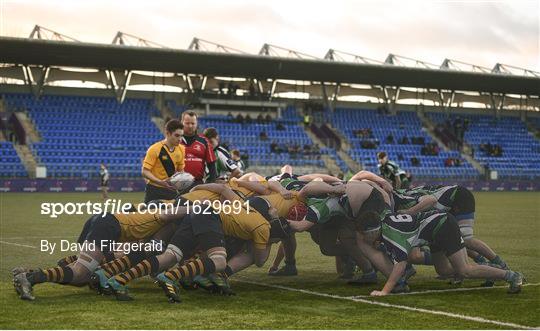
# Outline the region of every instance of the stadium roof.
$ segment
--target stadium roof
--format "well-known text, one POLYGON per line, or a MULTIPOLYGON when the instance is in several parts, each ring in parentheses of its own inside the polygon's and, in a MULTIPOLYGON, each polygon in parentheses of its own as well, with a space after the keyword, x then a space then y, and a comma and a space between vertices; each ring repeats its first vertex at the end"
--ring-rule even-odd
POLYGON ((198 51, 151 47, 142 47, 47 40, 1 37, 0 42, 0 62, 14 64, 90 68, 109 70, 136 70, 219 76, 244 77, 262 79, 283 79, 338 83, 366 84, 388 86, 416 87, 451 90, 459 90, 532 95, 540 95, 540 77, 521 76, 503 73, 470 72, 428 68, 415 68, 385 64, 380 65, 361 63, 332 61, 323 59, 292 58, 258 55, 198 51))

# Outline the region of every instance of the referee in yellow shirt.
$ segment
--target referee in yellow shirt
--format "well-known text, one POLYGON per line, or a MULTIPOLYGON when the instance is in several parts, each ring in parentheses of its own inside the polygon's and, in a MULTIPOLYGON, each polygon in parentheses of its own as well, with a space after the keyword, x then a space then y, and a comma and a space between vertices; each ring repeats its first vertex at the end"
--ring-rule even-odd
POLYGON ((144 202, 147 203, 150 201, 160 199, 167 200, 174 199, 177 194, 176 189, 167 180, 176 172, 183 171, 185 163, 185 150, 184 146, 180 145, 180 141, 183 136, 183 124, 178 120, 174 119, 167 122, 165 126, 165 139, 154 144, 149 147, 143 162, 142 169, 142 175, 147 181, 144 202))

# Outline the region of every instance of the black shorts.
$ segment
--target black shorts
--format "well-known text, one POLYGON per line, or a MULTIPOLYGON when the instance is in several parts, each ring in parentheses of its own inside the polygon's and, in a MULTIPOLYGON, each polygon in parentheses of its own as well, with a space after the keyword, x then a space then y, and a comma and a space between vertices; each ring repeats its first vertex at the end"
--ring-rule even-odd
POLYGON ((457 223, 452 215, 448 214, 448 218, 444 222, 438 230, 434 237, 432 242, 429 246, 432 253, 440 252, 444 252, 446 256, 450 256, 465 247, 464 244, 459 227, 457 223))
POLYGON ((119 223, 117 219, 111 214, 107 213, 104 217, 97 215, 93 217, 85 239, 84 241, 95 242, 96 247, 101 247, 101 241, 118 241, 121 235, 121 228, 119 223))
POLYGON ((86 238, 88 235, 93 224, 96 220, 97 219, 101 218, 101 215, 94 215, 88 219, 85 223, 77 241, 77 243, 82 244, 86 239, 86 238))
POLYGON ((185 217, 170 240, 170 244, 179 248, 183 253, 185 257, 189 257, 193 255, 198 248, 204 251, 214 247, 225 247, 225 241, 220 219, 219 215, 213 214, 190 214, 185 217))
POLYGON ((227 259, 229 259, 241 252, 242 252, 245 246, 245 244, 249 241, 236 238, 237 237, 226 236, 225 239, 225 246, 227 254, 227 259))
POLYGON ((475 213, 475 200, 474 196, 471 191, 464 187, 458 185, 455 195, 451 210, 449 211, 454 215, 458 215, 475 213))
POLYGON ((147 203, 153 200, 173 200, 177 196, 177 192, 172 190, 160 187, 155 186, 150 184, 146 184, 145 192, 144 203, 147 203))

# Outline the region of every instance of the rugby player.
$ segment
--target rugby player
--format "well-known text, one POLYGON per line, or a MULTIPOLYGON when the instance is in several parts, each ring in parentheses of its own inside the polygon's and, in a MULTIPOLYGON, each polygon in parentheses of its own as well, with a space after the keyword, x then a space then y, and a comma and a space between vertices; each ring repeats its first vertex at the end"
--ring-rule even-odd
POLYGON ((485 265, 469 264, 467 260, 467 255, 457 222, 451 214, 435 211, 414 215, 391 213, 386 215, 381 223, 379 214, 373 211, 364 211, 357 220, 357 229, 361 234, 362 240, 373 245, 377 239, 381 241, 392 258, 392 262, 380 252, 371 247, 368 255, 373 261, 378 260, 379 264, 385 266, 379 270, 384 270, 388 277, 386 284, 380 291, 372 291, 371 296, 383 296, 389 294, 405 272, 408 256, 413 247, 426 242, 430 247, 436 272, 443 277, 451 277, 456 274, 463 278, 473 278, 503 280, 509 283, 508 293, 520 293, 524 277, 521 273, 497 268, 485 265))
MULTIPOLYGON (((146 259, 126 272, 119 274, 108 280, 108 284, 115 294, 118 300, 131 300, 125 285, 133 279, 162 271, 180 262, 186 257, 191 257, 195 252, 195 247, 200 247, 205 255, 166 273, 160 273, 157 277, 159 283, 171 301, 179 302, 178 289, 174 281, 188 277, 191 278, 197 275, 204 275, 224 271, 227 265, 226 259, 227 255, 224 236, 226 235, 253 242, 255 264, 259 266, 265 263, 269 253, 269 248, 268 244, 273 228, 279 229, 288 224, 283 220, 279 219, 267 202, 257 197, 248 198, 249 205, 243 204, 242 209, 238 214, 222 212, 206 214, 202 213, 188 215, 183 221, 173 236, 166 250, 163 254, 146 259)), ((222 185, 220 194, 223 200, 230 201, 242 200, 229 188, 222 185)))
POLYGON ((211 127, 204 130, 203 135, 208 139, 212 146, 216 156, 216 160, 217 174, 218 178, 237 178, 241 176, 242 172, 235 161, 232 159, 231 155, 227 149, 220 144, 220 136, 215 128, 211 127))
POLYGON ((88 283, 91 274, 96 270, 106 254, 111 252, 110 245, 103 245, 103 243, 115 243, 136 242, 150 237, 165 225, 186 215, 188 208, 183 206, 176 208, 168 208, 159 213, 136 213, 116 214, 94 215, 85 225, 81 234, 84 238, 81 250, 76 261, 68 265, 30 271, 26 271, 22 268, 16 268, 24 272, 15 273, 13 282, 15 289, 22 300, 34 300, 33 291, 33 285, 48 282, 78 286, 88 283))
POLYGON ((394 192, 395 207, 399 212, 412 215, 432 208, 451 213, 455 218, 459 227, 467 249, 479 254, 472 253, 475 262, 486 264, 487 262, 484 257, 488 259, 490 263, 498 266, 503 269, 508 269, 507 264, 484 242, 474 236, 475 210, 475 199, 473 194, 467 188, 457 185, 451 186, 432 186, 420 187, 409 190, 394 192))
POLYGON ((385 152, 378 152, 377 155, 378 163, 379 161, 378 168, 381 176, 391 182, 394 188, 398 189, 403 188, 408 188, 410 185, 410 176, 395 163, 396 162, 389 161, 388 156, 385 152))
POLYGON ((178 120, 169 120, 165 126, 165 139, 150 146, 147 151, 142 166, 142 175, 146 181, 145 195, 144 202, 147 203, 153 200, 166 200, 173 199, 177 194, 176 188, 167 181, 173 174, 184 170, 185 160, 185 152, 184 147, 179 144, 181 140, 184 132, 182 123, 178 120))

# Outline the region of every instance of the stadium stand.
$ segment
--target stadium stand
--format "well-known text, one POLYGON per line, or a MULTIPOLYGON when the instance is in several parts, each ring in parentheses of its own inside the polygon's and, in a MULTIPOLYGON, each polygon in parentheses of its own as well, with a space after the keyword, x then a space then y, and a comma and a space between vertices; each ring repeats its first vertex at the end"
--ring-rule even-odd
POLYGON ((0 172, 0 177, 24 177, 28 175, 22 163, 13 146, 13 142, 4 141, 0 141, 0 161, 1 165, 0 172))
MULTIPOLYGON (((112 178, 139 178, 141 161, 148 146, 163 137, 151 119, 151 116, 159 116, 159 112, 149 99, 128 99, 119 105, 114 98, 94 97, 45 96, 38 100, 27 94, 5 94, 4 98, 9 109, 16 111, 27 111, 41 135, 43 141, 30 143, 31 148, 39 162, 47 167, 48 177, 63 178, 67 177, 84 178, 92 178, 97 176, 101 162, 107 164, 112 178)), ((299 124, 300 118, 293 107, 284 110, 282 119, 265 124, 256 123, 244 124, 230 122, 228 117, 219 114, 199 118, 200 133, 204 128, 212 126, 217 128, 223 140, 227 142, 230 149, 236 148, 249 155, 249 165, 282 165, 286 163, 297 166, 324 167, 324 163, 316 153, 306 156, 302 151, 304 145, 314 145, 299 124), (288 147, 297 144, 302 149, 299 153, 270 153, 270 144, 275 141, 279 146, 288 147), (259 137, 261 131, 265 131, 269 138, 262 142, 259 137), (282 130, 277 128, 279 123, 283 126, 282 130)), ((17 165, 17 172, 3 172, 1 176, 26 176, 19 159, 17 165)), ((168 100, 167 105, 178 115, 187 108, 168 100)))
POLYGON ((220 134, 223 143, 230 149, 238 149, 243 154, 249 155, 249 165, 264 165, 275 164, 279 165, 288 164, 295 166, 303 166, 324 167, 324 163, 318 154, 320 150, 318 148, 316 153, 304 153, 304 145, 313 146, 313 142, 307 135, 298 123, 299 119, 294 108, 289 108, 284 111, 282 118, 278 120, 274 119, 271 123, 258 123, 254 118, 251 123, 239 123, 229 118, 225 115, 211 115, 199 118, 200 128, 215 127, 220 134), (290 153, 287 148, 296 146, 300 149, 297 153, 290 153), (272 144, 278 144, 274 150, 281 150, 281 152, 272 152, 272 144), (261 132, 265 133, 267 138, 263 140, 260 137, 261 132), (281 123, 281 129, 277 128, 281 123))
MULTIPOLYGON (((78 96, 43 96, 38 100, 29 94, 11 94, 2 95, 9 111, 27 111, 43 139, 39 142, 30 142, 30 147, 39 163, 47 167, 49 178, 97 178, 100 162, 106 163, 113 178, 140 178, 140 162, 148 146, 161 138, 161 133, 151 120, 151 116, 161 116, 151 99, 128 99, 119 105, 114 98, 78 96)), ((377 172, 376 152, 385 150, 391 159, 418 178, 433 179, 449 178, 471 180, 479 178, 479 172, 456 151, 439 150, 437 155, 422 155, 422 148, 434 142, 429 134, 422 129, 421 121, 414 112, 399 111, 396 115, 389 115, 377 110, 344 108, 337 108, 334 113, 326 112, 325 119, 342 132, 349 141, 352 147, 349 153, 354 160, 360 163, 368 170, 377 172), (447 159, 460 159, 461 166, 448 166, 447 159), (407 136, 408 144, 401 141, 407 136)), ((275 166, 286 164, 302 167, 321 168, 325 165, 319 154, 326 154, 333 158, 343 174, 348 171, 347 164, 340 158, 335 149, 323 146, 316 146, 302 128, 302 118, 293 106, 283 110, 281 119, 274 119, 269 123, 259 123, 253 115, 251 123, 239 123, 227 116, 216 114, 200 117, 200 133, 204 128, 212 126, 217 128, 225 144, 231 149, 238 149, 249 156, 248 162, 250 166, 275 166), (297 145, 299 152, 291 153, 287 148, 297 145), (313 147, 312 152, 304 153, 304 145, 313 147), (276 143, 281 152, 270 152, 276 143), (260 139, 261 132, 266 134, 267 139, 260 139)), ((500 179, 529 179, 538 178, 540 173, 540 143, 518 117, 503 116, 497 121, 494 116, 482 115, 459 115, 471 123, 464 135, 465 142, 474 147, 476 160, 489 169, 498 171, 500 179), (481 144, 499 144, 503 152, 502 156, 492 156, 480 150, 481 144)), ((1 142, 2 177, 27 177, 26 172, 11 142, 1 142)), ((428 117, 436 123, 454 120, 458 115, 450 116, 440 113, 427 113, 428 117)), ((167 99, 166 103, 175 116, 186 110, 186 106, 167 99)), ((531 117, 527 122, 539 128, 540 119, 531 117)))
POLYGON ((326 116, 329 121, 344 134, 351 144, 352 148, 349 153, 354 160, 360 163, 368 170, 378 173, 376 155, 377 151, 386 151, 390 159, 396 162, 403 168, 411 172, 415 177, 426 178, 443 178, 474 179, 479 175, 478 171, 469 163, 462 159, 459 152, 439 150, 438 155, 422 155, 422 147, 433 142, 432 138, 422 128, 421 122, 414 112, 397 112, 396 116, 385 114, 377 110, 365 109, 337 108, 333 114, 328 112, 326 116), (445 160, 450 159, 460 159, 461 166, 445 166, 445 160), (423 139, 424 144, 412 144, 412 137, 423 139), (416 166, 412 164, 411 158, 416 158, 420 163, 416 166), (400 143, 405 136, 409 142, 405 144, 400 143), (388 139, 391 134, 393 142, 388 139))
POLYGON ((98 176, 100 162, 107 164, 112 177, 140 177, 141 160, 148 146, 162 137, 160 132, 150 119, 157 111, 149 100, 137 99, 129 99, 119 105, 114 98, 93 97, 45 96, 37 101, 33 96, 24 94, 5 94, 6 105, 11 109, 27 111, 41 135, 43 141, 30 143, 30 146, 39 162, 47 167, 49 177, 70 177, 89 178, 98 176))
MULTIPOLYGON (((454 115, 448 115, 440 113, 428 113, 428 115, 435 123, 442 123, 448 120, 451 124, 458 118, 469 121, 468 130, 465 131, 464 138, 465 142, 472 146, 475 151, 474 158, 485 167, 498 172, 499 179, 532 179, 540 177, 540 142, 535 138, 533 134, 527 131, 526 124, 517 117, 501 116, 498 120, 495 116, 466 114, 454 115), (489 152, 488 144, 493 145, 498 145, 502 148, 500 156, 495 156, 489 152)), ((530 120, 538 126, 540 122, 537 118, 530 120)))

